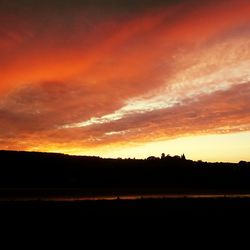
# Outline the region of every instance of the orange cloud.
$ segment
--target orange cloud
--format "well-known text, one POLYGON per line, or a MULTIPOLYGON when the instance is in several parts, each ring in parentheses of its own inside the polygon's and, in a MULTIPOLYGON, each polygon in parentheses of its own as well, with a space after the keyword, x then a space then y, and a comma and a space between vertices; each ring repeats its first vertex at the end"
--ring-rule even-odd
POLYGON ((89 148, 125 143, 140 142, 171 138, 189 134, 210 133, 229 133, 249 129, 248 109, 250 93, 249 89, 250 75, 249 71, 250 61, 250 35, 248 31, 250 26, 250 1, 240 0, 221 1, 215 5, 213 1, 181 1, 177 3, 167 4, 162 1, 155 3, 148 1, 135 7, 131 4, 121 7, 119 0, 115 5, 112 0, 101 12, 102 5, 82 4, 73 7, 68 3, 62 6, 56 1, 50 10, 46 4, 33 12, 29 9, 22 12, 22 5, 5 3, 0 11, 0 24, 4 24, 0 31, 0 148, 49 150, 58 147, 70 150, 76 147, 89 148))

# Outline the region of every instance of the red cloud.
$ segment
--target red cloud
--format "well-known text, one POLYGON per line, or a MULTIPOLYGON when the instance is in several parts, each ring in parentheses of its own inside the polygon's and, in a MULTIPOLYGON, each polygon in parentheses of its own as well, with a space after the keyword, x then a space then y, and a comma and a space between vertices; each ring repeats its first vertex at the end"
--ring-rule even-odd
POLYGON ((48 8, 35 9, 34 13, 30 11, 18 11, 20 7, 8 5, 7 9, 0 9, 0 67, 0 148, 29 149, 41 144, 45 150, 49 145, 61 143, 69 147, 76 145, 94 147, 103 144, 136 141, 148 141, 160 138, 176 137, 186 134, 228 132, 248 128, 249 75, 246 71, 250 58, 250 52, 248 48, 249 34, 242 28, 250 26, 250 1, 240 0, 229 0, 214 4, 210 2, 187 1, 177 4, 159 5, 147 4, 143 9, 141 4, 133 13, 129 8, 106 8, 101 12, 100 7, 88 5, 77 8, 48 8), (63 125, 71 125, 112 114, 131 104, 131 100, 141 98, 146 103, 153 96, 160 95, 162 90, 166 98, 171 97, 170 103, 178 99, 173 107, 155 108, 140 112, 131 113, 119 119, 101 124, 95 124, 82 128, 63 129, 63 125), (228 73, 231 77, 225 76, 226 82, 222 83, 221 76, 228 73), (186 103, 178 104, 181 95, 186 103), (190 94, 196 95, 194 99, 190 99, 190 94))

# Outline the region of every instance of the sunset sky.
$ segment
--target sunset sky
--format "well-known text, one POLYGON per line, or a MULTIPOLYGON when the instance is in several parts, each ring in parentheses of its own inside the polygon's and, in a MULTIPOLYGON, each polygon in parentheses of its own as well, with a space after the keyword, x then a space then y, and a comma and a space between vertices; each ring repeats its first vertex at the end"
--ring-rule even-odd
POLYGON ((228 161, 250 160, 250 0, 244 0, 110 0, 0 0, 0 149, 57 152, 86 155, 98 155, 104 157, 129 157, 144 158, 151 155, 159 156, 162 152, 173 155, 185 153, 187 157, 195 160, 228 161))

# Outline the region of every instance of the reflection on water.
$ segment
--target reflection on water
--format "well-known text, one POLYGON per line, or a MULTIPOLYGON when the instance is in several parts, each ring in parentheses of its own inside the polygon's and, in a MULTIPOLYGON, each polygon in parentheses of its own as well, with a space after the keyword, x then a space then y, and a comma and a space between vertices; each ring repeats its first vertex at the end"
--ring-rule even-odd
POLYGON ((183 198, 190 199, 206 199, 211 198, 209 199, 228 198, 250 198, 250 194, 220 194, 216 195, 212 194, 208 194, 200 195, 202 194, 196 195, 192 194, 185 195, 175 194, 171 195, 171 194, 164 195, 160 194, 162 195, 144 195, 136 196, 138 195, 126 196, 117 196, 97 197, 93 198, 89 197, 71 198, 57 198, 53 200, 58 201, 72 201, 97 200, 131 200, 150 199, 185 199, 183 198))
POLYGON ((0 201, 4 202, 5 201, 45 201, 64 202, 85 201, 98 201, 105 200, 103 201, 125 200, 132 200, 153 199, 219 199, 228 198, 233 199, 246 198, 250 198, 250 194, 167 194, 165 195, 162 194, 158 195, 132 195, 110 196, 88 197, 6 197, 0 198, 0 201))

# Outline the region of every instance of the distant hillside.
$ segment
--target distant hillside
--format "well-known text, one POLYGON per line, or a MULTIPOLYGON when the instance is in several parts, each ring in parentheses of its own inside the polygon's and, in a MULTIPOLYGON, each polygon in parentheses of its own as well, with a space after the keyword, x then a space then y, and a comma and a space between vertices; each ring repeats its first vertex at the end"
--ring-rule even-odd
POLYGON ((250 191, 250 163, 243 161, 237 164, 229 163, 210 163, 199 161, 186 160, 185 156, 165 156, 163 153, 162 158, 150 157, 144 160, 123 159, 103 159, 98 157, 76 156, 72 156, 61 154, 20 152, 8 151, 0 151, 0 188, 76 188, 90 192, 136 192, 140 193, 147 192, 200 192, 204 191, 227 192, 246 192, 250 191))

